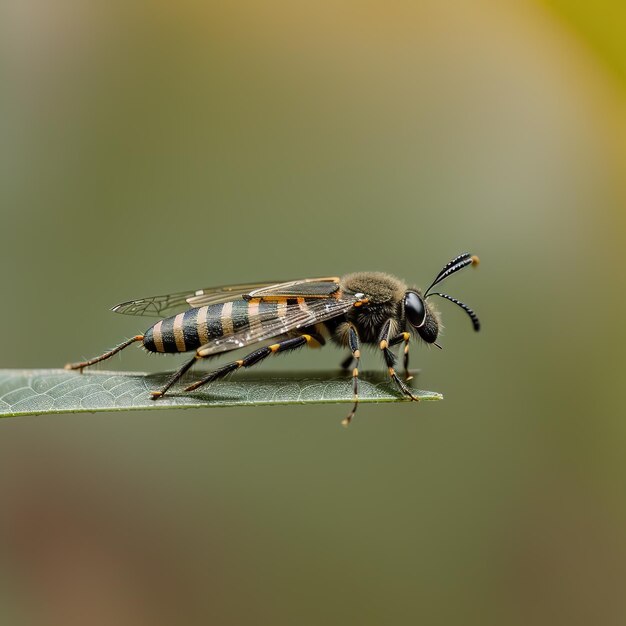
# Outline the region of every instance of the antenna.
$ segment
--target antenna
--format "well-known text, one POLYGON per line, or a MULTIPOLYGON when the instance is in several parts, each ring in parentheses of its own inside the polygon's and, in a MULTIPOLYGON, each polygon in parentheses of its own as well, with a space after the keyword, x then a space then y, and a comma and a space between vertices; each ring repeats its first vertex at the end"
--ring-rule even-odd
POLYGON ((427 296, 430 290, 437 284, 458 271, 469 265, 479 265, 479 259, 476 255, 472 255, 469 253, 463 253, 450 261, 445 265, 425 292, 425 297, 427 296))
POLYGON ((475 313, 469 306, 455 298, 443 293, 433 292, 428 297, 436 295, 446 299, 454 303, 464 310, 470 318, 472 322, 475 331, 480 331, 480 322, 477 315, 475 313))

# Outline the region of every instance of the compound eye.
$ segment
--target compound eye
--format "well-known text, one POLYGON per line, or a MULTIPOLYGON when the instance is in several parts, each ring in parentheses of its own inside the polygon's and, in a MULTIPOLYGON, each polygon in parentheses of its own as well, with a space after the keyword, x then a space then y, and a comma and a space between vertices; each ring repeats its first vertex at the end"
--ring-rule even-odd
POLYGON ((411 325, 416 328, 423 326, 426 317, 426 313, 424 303, 421 297, 416 292, 407 292, 404 301, 405 313, 408 320, 411 325))

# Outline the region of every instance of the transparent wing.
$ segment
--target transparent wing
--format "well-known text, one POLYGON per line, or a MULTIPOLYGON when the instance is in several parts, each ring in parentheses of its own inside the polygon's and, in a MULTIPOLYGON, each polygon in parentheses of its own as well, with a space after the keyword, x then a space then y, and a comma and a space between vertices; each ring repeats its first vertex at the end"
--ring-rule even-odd
POLYGON ((170 314, 176 313, 186 309, 227 302, 246 296, 253 297, 285 297, 291 295, 295 297, 306 296, 306 289, 313 290, 309 297, 321 297, 329 295, 338 289, 338 277, 316 279, 306 279, 280 283, 273 281, 228 285, 199 289, 193 292, 188 291, 171 294, 149 297, 122 303, 114 306, 111 310, 117 313, 138 316, 166 317, 170 314), (323 294, 324 287, 327 293, 323 294), (305 284, 309 286, 304 289, 305 284))
POLYGON ((326 277, 324 278, 303 279, 261 287, 250 292, 246 295, 246 299, 260 298, 265 299, 275 299, 289 297, 320 298, 328 297, 339 291, 339 277, 326 277))
POLYGON ((350 310, 358 298, 351 294, 344 297, 340 293, 334 297, 326 298, 314 297, 310 299, 300 298, 298 303, 278 301, 264 311, 263 307, 259 306, 259 313, 255 312, 254 304, 248 307, 248 324, 246 328, 232 334, 215 339, 199 349, 197 354, 204 356, 217 354, 233 350, 271 339, 336 317, 345 313, 350 310))
POLYGON ((117 313, 139 316, 146 316, 165 317, 169 314, 179 312, 188 308, 194 308, 210 304, 216 304, 237 299, 253 290, 272 285, 275 282, 260 282, 235 285, 227 285, 200 289, 193 292, 188 291, 158 296, 149 297, 122 303, 115 306, 111 310, 117 313))

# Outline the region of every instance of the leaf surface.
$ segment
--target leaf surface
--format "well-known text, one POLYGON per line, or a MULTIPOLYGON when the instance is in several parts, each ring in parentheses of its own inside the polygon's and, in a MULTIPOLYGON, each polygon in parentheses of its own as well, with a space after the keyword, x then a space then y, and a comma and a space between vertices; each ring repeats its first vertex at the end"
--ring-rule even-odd
MULTIPOLYGON (((273 372, 265 373, 243 372, 230 379, 218 381, 193 393, 186 393, 176 389, 171 390, 171 394, 157 400, 151 400, 150 392, 162 386, 171 373, 152 374, 105 371, 92 371, 81 374, 61 369, 46 370, 0 370, 0 417, 62 413, 183 408, 199 408, 237 406, 353 402, 352 385, 350 375, 324 372, 273 372)), ((384 375, 363 373, 359 379, 359 394, 361 402, 388 402, 407 401, 384 375)), ((429 391, 413 390, 414 394, 424 400, 442 400, 441 394, 429 391)))

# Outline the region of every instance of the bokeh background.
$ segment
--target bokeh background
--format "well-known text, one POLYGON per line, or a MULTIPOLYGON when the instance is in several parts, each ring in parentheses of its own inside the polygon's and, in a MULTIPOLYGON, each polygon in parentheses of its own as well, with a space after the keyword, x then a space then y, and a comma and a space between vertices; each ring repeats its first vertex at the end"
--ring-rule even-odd
MULTIPOLYGON (((445 290, 474 306, 484 325, 475 335, 462 311, 441 301, 446 328, 443 352, 414 348, 413 365, 421 368, 419 387, 444 392, 444 403, 362 406, 351 429, 340 428, 344 405, 51 416, 3 420, 0 427, 0 620, 7 624, 66 625, 195 624, 508 624, 623 624, 626 616, 626 529, 624 257, 626 223, 626 8, 618 1, 539 0, 264 2, 107 2, 100 0, 5 0, 0 7, 0 257, 3 273, 1 368, 53 367, 99 352, 144 329, 145 320, 110 314, 109 306, 129 298, 229 282, 383 269, 424 286, 450 257, 465 250, 481 255, 482 265, 447 280, 445 290)), ((264 368, 334 369, 343 355, 333 348, 278 359, 264 368)), ((178 360, 128 349, 111 367, 142 371, 177 367, 178 360)), ((379 355, 365 353, 363 370, 380 368, 379 355)))

